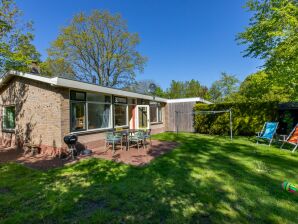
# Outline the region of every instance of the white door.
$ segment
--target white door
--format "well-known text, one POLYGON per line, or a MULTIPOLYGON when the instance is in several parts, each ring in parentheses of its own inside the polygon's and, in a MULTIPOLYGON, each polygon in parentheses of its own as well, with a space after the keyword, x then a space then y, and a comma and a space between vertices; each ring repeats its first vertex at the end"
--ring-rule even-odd
POLYGON ((136 116, 136 129, 149 129, 150 127, 150 113, 149 106, 147 105, 137 105, 136 116))

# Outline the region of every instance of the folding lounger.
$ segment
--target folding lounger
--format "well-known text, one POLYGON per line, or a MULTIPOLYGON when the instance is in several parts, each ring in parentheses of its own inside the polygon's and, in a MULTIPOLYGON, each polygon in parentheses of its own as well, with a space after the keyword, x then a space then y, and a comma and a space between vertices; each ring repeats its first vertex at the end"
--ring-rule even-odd
POLYGON ((288 134, 287 138, 283 140, 283 143, 280 148, 282 149, 282 148, 286 142, 287 143, 294 145, 294 150, 293 148, 292 152, 295 152, 296 148, 297 150, 298 144, 298 124, 296 124, 296 125, 289 135, 288 134))
POLYGON ((257 132, 257 145, 260 138, 261 139, 268 140, 269 142, 269 146, 270 146, 272 142, 278 126, 278 122, 265 122, 265 123, 261 132, 257 132))

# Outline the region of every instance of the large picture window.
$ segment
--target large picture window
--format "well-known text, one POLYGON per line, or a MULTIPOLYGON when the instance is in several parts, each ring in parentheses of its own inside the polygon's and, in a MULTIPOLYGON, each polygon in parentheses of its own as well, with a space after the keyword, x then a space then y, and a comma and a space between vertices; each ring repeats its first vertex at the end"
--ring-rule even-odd
POLYGON ((108 104, 102 104, 88 103, 88 129, 108 128, 109 128, 110 124, 110 105, 108 104))
POLYGON ((111 96, 105 95, 98 93, 87 93, 81 92, 71 91, 70 95, 71 99, 71 131, 79 131, 99 129, 107 128, 111 128, 111 96))
POLYGON ((15 129, 15 106, 7 106, 9 107, 4 107, 3 114, 3 122, 2 126, 4 130, 11 130, 15 129))

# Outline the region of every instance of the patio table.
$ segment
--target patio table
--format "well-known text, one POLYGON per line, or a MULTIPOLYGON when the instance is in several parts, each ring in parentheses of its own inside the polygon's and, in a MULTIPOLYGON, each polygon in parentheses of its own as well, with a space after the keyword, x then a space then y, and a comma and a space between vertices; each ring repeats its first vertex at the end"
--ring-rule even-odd
POLYGON ((114 131, 114 133, 118 133, 122 135, 123 138, 125 138, 125 142, 126 150, 130 149, 129 148, 129 135, 131 135, 136 132, 140 130, 138 129, 124 129, 126 130, 114 131))

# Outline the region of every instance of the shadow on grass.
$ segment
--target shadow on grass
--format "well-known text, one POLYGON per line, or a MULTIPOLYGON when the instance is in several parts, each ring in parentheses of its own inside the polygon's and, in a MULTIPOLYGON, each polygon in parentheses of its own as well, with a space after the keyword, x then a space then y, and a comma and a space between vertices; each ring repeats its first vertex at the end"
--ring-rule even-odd
POLYGON ((178 135, 167 133, 156 136, 159 140, 176 141, 180 143, 177 149, 156 159, 148 165, 143 167, 135 167, 108 161, 94 159, 86 160, 68 167, 51 170, 46 173, 26 169, 13 164, 0 166, 0 171, 6 179, 6 183, 0 181, 0 187, 5 187, 11 191, 1 195, 0 199, 4 199, 10 203, 4 204, 0 203, 0 221, 19 223, 78 223, 82 222, 107 223, 276 223, 280 222, 289 223, 296 223, 298 219, 297 215, 298 203, 297 197, 288 194, 280 189, 281 178, 297 178, 298 156, 290 156, 276 149, 272 151, 264 147, 251 144, 246 140, 236 139, 232 142, 224 138, 203 136, 192 134, 182 134, 178 135), (17 177, 17 183, 12 183, 17 177))

